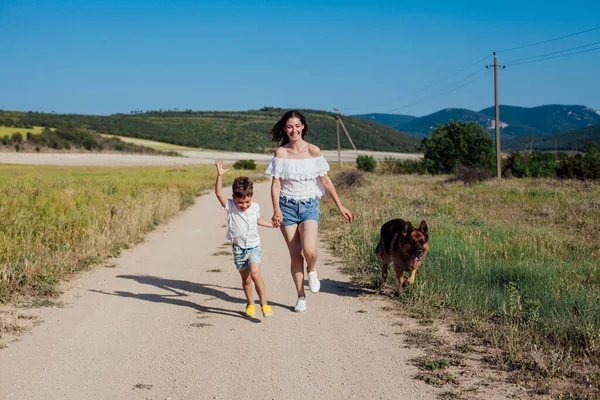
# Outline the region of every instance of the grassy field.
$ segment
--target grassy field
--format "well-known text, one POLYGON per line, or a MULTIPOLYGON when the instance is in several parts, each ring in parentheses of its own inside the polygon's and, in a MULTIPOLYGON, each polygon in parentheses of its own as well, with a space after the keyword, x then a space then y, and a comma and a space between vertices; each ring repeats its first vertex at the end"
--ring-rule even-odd
MULTIPOLYGON (((325 201, 322 210, 322 227, 337 254, 344 257, 354 278, 365 285, 375 287, 380 281, 380 269, 374 250, 382 223, 393 218, 408 219, 416 226, 423 218, 429 225, 431 250, 417 274, 415 285, 399 293, 402 307, 421 317, 448 317, 455 330, 470 332, 487 344, 503 351, 494 361, 497 365, 535 379, 582 375, 596 390, 600 390, 600 233, 600 184, 569 181, 513 179, 470 186, 446 182, 447 177, 367 174, 360 186, 352 185, 352 190, 338 186, 343 203, 354 212, 355 223, 341 225, 338 212, 329 201, 325 201)), ((393 289, 395 277, 392 270, 386 287, 393 289)))
POLYGON ((147 147, 158 150, 191 150, 198 151, 199 148, 183 146, 143 139, 126 137, 107 134, 102 134, 100 135, 108 138, 115 137, 125 142, 132 143, 138 145, 147 147))
MULTIPOLYGON (((53 167, 0 165, 0 303, 9 301, 15 294, 56 295, 58 281, 65 276, 116 255, 124 248, 142 239, 144 234, 193 203, 196 196, 214 185, 215 171, 213 166, 205 166, 178 168, 156 167, 53 167)), ((263 178, 264 174, 257 172, 246 173, 257 180, 263 178)), ((224 185, 229 184, 234 174, 227 174, 224 185)))
POLYGON ((27 134, 27 133, 38 134, 42 133, 43 128, 41 127, 25 128, 20 128, 10 127, 0 126, 0 138, 6 136, 10 137, 13 133, 17 132, 21 133, 25 138, 27 134))

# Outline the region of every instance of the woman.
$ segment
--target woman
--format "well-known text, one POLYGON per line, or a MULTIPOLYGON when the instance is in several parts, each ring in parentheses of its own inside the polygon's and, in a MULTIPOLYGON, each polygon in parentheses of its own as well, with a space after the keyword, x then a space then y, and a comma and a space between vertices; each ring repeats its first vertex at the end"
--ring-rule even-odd
POLYGON ((270 133, 271 139, 279 145, 267 169, 266 173, 272 176, 271 194, 274 212, 272 220, 275 226, 279 226, 287 245, 291 260, 291 271, 298 297, 294 310, 298 312, 306 311, 306 295, 304 289, 304 260, 306 260, 310 292, 317 293, 320 289, 320 284, 315 267, 317 256, 317 240, 318 226, 320 219, 319 200, 326 191, 335 203, 343 217, 348 221, 352 222, 352 213, 342 205, 331 180, 327 174, 329 166, 318 147, 303 140, 309 129, 304 117, 299 111, 287 111, 274 126, 270 133))

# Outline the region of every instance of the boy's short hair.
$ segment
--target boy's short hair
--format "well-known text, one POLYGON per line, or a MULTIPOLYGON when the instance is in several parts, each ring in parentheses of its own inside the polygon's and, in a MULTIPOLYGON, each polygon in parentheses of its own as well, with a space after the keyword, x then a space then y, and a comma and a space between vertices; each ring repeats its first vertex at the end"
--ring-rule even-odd
POLYGON ((233 197, 237 199, 242 199, 249 196, 253 196, 253 183, 251 179, 247 177, 242 176, 235 179, 232 186, 233 193, 233 197))

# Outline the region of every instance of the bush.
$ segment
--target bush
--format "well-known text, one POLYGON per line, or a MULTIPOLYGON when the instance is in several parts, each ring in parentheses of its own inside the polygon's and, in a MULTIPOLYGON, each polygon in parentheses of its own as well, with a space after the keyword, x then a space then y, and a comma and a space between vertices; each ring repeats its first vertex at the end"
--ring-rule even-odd
POLYGON ((349 171, 344 171, 336 175, 333 180, 334 185, 338 188, 347 188, 353 186, 360 186, 363 182, 364 172, 357 170, 347 170, 349 171))
POLYGON ((380 171, 384 173, 392 174, 396 174, 401 173, 398 171, 397 162, 399 161, 394 158, 390 157, 385 157, 384 160, 379 162, 380 166, 380 171))
POLYGON ((557 156, 553 153, 535 151, 530 154, 520 153, 519 150, 511 153, 507 159, 503 163, 503 175, 521 178, 525 177, 540 178, 555 178, 557 174, 557 156))
POLYGON ((356 162, 358 169, 364 171, 369 172, 373 172, 377 166, 377 162, 375 160, 372 156, 361 155, 357 157, 356 162))
POLYGON ((7 136, 3 136, 1 139, 2 144, 6 146, 7 145, 9 144, 9 138, 7 136))
POLYGON ((460 181, 466 184, 478 183, 483 181, 493 179, 494 175, 491 170, 478 168, 459 166, 454 176, 450 181, 460 181))
POLYGON ((430 172, 438 174, 454 173, 460 165, 467 167, 492 170, 495 165, 495 154, 494 141, 488 132, 480 125, 474 122, 451 121, 442 126, 438 124, 431 132, 431 137, 423 139, 421 146, 424 153, 424 162, 431 166, 430 172))
POLYGON ((557 169, 557 177, 565 179, 596 180, 600 179, 600 152, 596 144, 590 141, 584 150, 588 153, 584 156, 580 154, 561 160, 559 167, 557 169))
POLYGON ((379 163, 383 173, 398 174, 425 174, 429 172, 427 164, 422 160, 399 160, 392 158, 387 157, 379 163))
POLYGON ((256 165, 254 160, 238 160, 233 164, 233 168, 236 169, 254 170, 256 169, 256 165))
POLYGON ((11 135, 11 139, 12 143, 19 144, 17 143, 22 143, 23 139, 23 135, 19 132, 15 132, 11 135))

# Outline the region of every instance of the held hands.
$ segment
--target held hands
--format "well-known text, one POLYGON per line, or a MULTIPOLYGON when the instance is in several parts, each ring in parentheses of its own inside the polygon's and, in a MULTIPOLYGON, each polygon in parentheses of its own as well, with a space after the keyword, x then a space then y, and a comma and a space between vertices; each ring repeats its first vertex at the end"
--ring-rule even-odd
POLYGON ((279 227, 283 221, 283 217, 281 211, 279 210, 277 211, 275 211, 272 218, 273 227, 279 227))
POLYGON ((341 205, 339 206, 339 210, 342 215, 348 222, 352 222, 353 218, 352 214, 351 213, 348 209, 341 205))
POLYGON ((223 161, 221 160, 215 160, 215 165, 217 169, 218 176, 221 176, 225 174, 230 169, 224 169, 223 166, 223 161))

